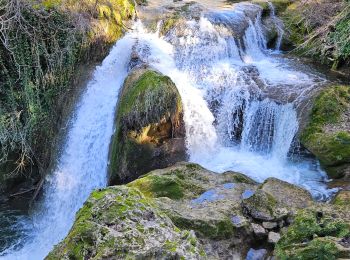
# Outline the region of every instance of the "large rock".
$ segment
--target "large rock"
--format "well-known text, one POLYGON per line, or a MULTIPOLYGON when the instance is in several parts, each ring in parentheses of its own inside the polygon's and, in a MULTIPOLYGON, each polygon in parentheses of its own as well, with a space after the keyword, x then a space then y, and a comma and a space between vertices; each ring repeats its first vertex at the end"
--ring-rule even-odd
POLYGON ((343 177, 349 171, 350 165, 350 86, 334 86, 326 89, 321 92, 314 102, 308 126, 303 131, 301 135, 301 143, 317 157, 325 168, 330 177, 335 178, 343 177))
POLYGON ((205 253, 200 250, 199 244, 196 237, 192 232, 184 230, 180 231, 165 214, 154 208, 152 202, 146 198, 141 192, 136 189, 122 186, 108 188, 102 191, 96 191, 92 193, 82 209, 78 212, 75 223, 68 235, 61 243, 56 246, 46 259, 181 259, 197 259, 205 253))
POLYGON ((253 193, 248 198, 243 198, 242 205, 245 214, 258 221, 271 222, 284 222, 299 209, 307 207, 313 204, 312 198, 309 192, 301 188, 275 178, 269 178, 253 193))
POLYGON ((178 161, 182 161, 186 159, 186 153, 184 137, 185 135, 182 104, 181 98, 175 85, 169 77, 163 75, 158 72, 146 67, 135 67, 125 81, 123 88, 120 95, 120 101, 117 109, 116 124, 117 129, 112 141, 110 152, 109 179, 109 184, 123 183, 134 180, 141 175, 158 168, 163 168, 173 164, 178 161))
MULTIPOLYGON (((324 212, 323 207, 312 204, 308 193, 299 188, 275 179, 269 179, 262 186, 240 173, 230 172, 219 174, 207 170, 196 164, 188 163, 177 163, 176 165, 163 169, 155 170, 126 185, 112 187, 99 191, 93 192, 83 208, 78 212, 75 223, 68 235, 49 255, 47 259, 66 259, 70 258, 83 259, 182 259, 244 259, 257 242, 268 245, 268 229, 270 232, 270 244, 278 241, 280 231, 287 228, 298 208, 309 206, 310 210, 324 212), (300 202, 305 197, 306 203, 300 202), (288 201, 286 193, 290 196, 288 201)), ((328 233, 334 227, 338 231, 338 218, 348 219, 347 214, 337 212, 337 206, 328 205, 337 215, 335 221, 328 219, 322 222, 328 233)), ((340 222, 339 229, 344 230, 345 226, 340 222)), ((319 218, 324 215, 314 215, 319 218)), ((321 236, 317 230, 316 235, 321 236)))

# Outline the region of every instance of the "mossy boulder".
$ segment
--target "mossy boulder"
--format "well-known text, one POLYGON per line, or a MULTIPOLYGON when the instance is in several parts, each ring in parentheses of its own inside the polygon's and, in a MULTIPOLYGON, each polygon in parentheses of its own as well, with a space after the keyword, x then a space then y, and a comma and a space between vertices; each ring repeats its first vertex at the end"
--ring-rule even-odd
POLYGON ((303 145, 315 155, 320 161, 330 176, 334 178, 343 177, 345 168, 347 168, 350 163, 350 86, 333 86, 325 89, 317 96, 314 102, 308 125, 303 131, 300 139, 303 145))
POLYGON ((261 221, 277 222, 281 220, 285 220, 299 209, 311 206, 313 205, 313 200, 309 192, 299 187, 275 178, 268 178, 254 193, 252 192, 248 197, 243 199, 242 206, 245 214, 256 220, 261 221))
POLYGON ((350 233, 350 218, 349 211, 340 208, 327 205, 318 205, 304 210, 300 210, 296 216, 292 225, 285 231, 276 246, 275 253, 278 259, 301 259, 305 260, 312 259, 325 259, 350 258, 350 251, 348 247, 348 241, 350 233))
POLYGON ((311 194, 306 190, 299 187, 278 179, 274 178, 269 178, 261 185, 260 189, 273 197, 276 201, 282 205, 288 205, 289 208, 293 208, 298 209, 308 207, 313 204, 313 200, 311 194))
POLYGON ((196 237, 192 232, 184 230, 179 230, 166 215, 154 207, 153 202, 145 197, 141 192, 133 188, 122 186, 116 186, 100 191, 93 192, 83 207, 77 214, 75 222, 67 237, 59 244, 54 249, 45 259, 181 259, 198 259, 202 251, 196 237))
POLYGON ((281 240, 277 243, 276 254, 280 259, 316 259, 323 254, 333 256, 348 258, 350 211, 343 206, 327 204, 319 204, 312 201, 309 193, 296 186, 271 178, 260 185, 245 175, 231 171, 220 174, 208 170, 196 164, 181 162, 167 168, 155 170, 126 185, 116 186, 93 192, 88 200, 77 214, 75 222, 67 237, 49 254, 48 259, 189 259, 244 259, 250 248, 258 243, 262 245, 268 242, 268 232, 276 237, 282 234, 281 240))
POLYGON ((118 105, 116 119, 116 131, 112 141, 110 151, 109 184, 123 183, 134 180, 141 175, 158 168, 163 168, 186 159, 186 151, 184 138, 185 134, 183 118, 183 111, 181 97, 175 85, 169 77, 165 76, 158 72, 147 67, 138 67, 134 68, 125 81, 123 88, 120 94, 120 101, 118 105))

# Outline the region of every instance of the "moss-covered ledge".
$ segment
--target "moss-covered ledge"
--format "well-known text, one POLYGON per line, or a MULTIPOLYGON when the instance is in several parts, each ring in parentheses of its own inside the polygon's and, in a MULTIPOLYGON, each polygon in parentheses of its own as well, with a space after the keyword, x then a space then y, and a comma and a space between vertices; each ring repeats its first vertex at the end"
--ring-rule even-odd
POLYGON ((176 162, 186 160, 186 155, 184 137, 184 127, 182 101, 179 93, 175 85, 170 78, 148 67, 135 67, 125 81, 120 96, 116 116, 116 131, 111 143, 110 152, 109 179, 111 184, 122 183, 136 179, 137 177, 154 169, 166 167, 176 162))
POLYGON ((333 178, 342 177, 342 173, 341 169, 346 165, 350 164, 350 125, 349 121, 350 101, 350 86, 331 86, 322 91, 315 99, 310 116, 310 120, 307 126, 302 132, 300 139, 303 145, 317 157, 330 175, 333 178))

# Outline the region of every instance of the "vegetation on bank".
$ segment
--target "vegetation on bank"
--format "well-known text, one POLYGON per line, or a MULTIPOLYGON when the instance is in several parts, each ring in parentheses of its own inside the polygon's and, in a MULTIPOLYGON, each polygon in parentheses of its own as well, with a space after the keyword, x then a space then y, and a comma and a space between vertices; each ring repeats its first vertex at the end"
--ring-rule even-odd
POLYGON ((304 56, 308 56, 329 65, 334 69, 339 69, 350 64, 350 4, 348 0, 308 0, 304 1, 295 1, 280 15, 284 22, 286 31, 286 40, 295 47, 294 52, 304 56))
POLYGON ((346 240, 350 234, 350 228, 349 223, 344 221, 340 216, 336 216, 333 211, 324 211, 309 209, 305 210, 301 210, 296 216, 293 223, 285 232, 277 244, 275 252, 278 258, 283 260, 286 259, 335 259, 345 257, 342 253, 337 243, 342 239, 346 240))
POLYGON ((5 187, 5 181, 23 173, 34 166, 42 170, 50 164, 51 145, 60 127, 59 123, 68 98, 72 99, 73 80, 76 76, 77 68, 87 62, 100 59, 105 55, 111 44, 117 40, 127 28, 122 22, 132 17, 134 13, 134 2, 130 0, 106 0, 102 1, 82 0, 38 0, 34 1, 24 0, 0 0, 0 169, 0 190, 5 187))

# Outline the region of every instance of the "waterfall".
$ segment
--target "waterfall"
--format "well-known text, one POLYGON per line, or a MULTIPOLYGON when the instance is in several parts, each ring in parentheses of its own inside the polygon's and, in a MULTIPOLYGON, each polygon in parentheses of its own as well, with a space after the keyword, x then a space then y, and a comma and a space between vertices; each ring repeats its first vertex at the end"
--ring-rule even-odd
POLYGON ((281 47, 283 36, 284 34, 283 23, 276 15, 276 13, 274 5, 270 2, 268 2, 268 3, 270 10, 270 14, 271 18, 273 21, 275 25, 275 27, 277 31, 278 35, 275 46, 275 49, 279 51, 281 47))
POLYGON ((304 95, 317 87, 321 79, 313 74, 296 68, 294 63, 289 60, 268 51, 261 23, 261 8, 251 4, 238 4, 231 10, 209 12, 196 19, 182 22, 161 38, 158 33, 148 32, 139 20, 135 25, 134 29, 116 44, 101 66, 97 68, 72 117, 68 134, 55 170, 46 180, 43 201, 32 218, 21 223, 31 229, 20 244, 7 250, 2 256, 6 259, 42 259, 68 232, 74 220, 74 216, 92 190, 106 185, 107 158, 109 142, 113 131, 114 111, 117 103, 119 90, 126 76, 132 50, 136 52, 140 59, 169 77, 174 81, 182 98, 186 131, 186 144, 190 161, 198 163, 211 170, 221 172, 231 170, 241 172, 260 182, 270 177, 275 177, 308 189, 316 199, 326 199, 335 190, 329 190, 326 185, 327 177, 315 160, 308 160, 298 155, 292 161, 289 157, 298 128, 298 107, 304 95))
POLYGON ((218 172, 230 170, 240 171, 260 182, 271 176, 290 182, 308 189, 316 199, 325 199, 335 190, 328 190, 326 184, 326 175, 320 168, 316 161, 309 161, 300 157, 292 161, 289 156, 299 126, 296 100, 300 100, 306 89, 316 88, 320 78, 311 73, 307 74, 294 68, 294 64, 286 58, 278 57, 268 51, 261 23, 261 8, 250 4, 240 4, 230 11, 220 11, 207 13, 197 20, 190 20, 181 23, 163 37, 159 37, 158 33, 151 33, 144 29, 141 23, 136 49, 142 60, 167 75, 175 82, 183 99, 188 151, 191 161, 201 164, 205 167, 218 172), (237 28, 244 28, 242 35, 237 34, 237 28), (247 10, 255 15, 246 15, 247 10))
POLYGON ((70 123, 68 134, 55 170, 47 177, 44 189, 43 201, 37 208, 34 216, 21 224, 31 228, 26 237, 20 242, 24 245, 8 249, 4 254, 3 259, 9 259, 32 260, 43 259, 58 242, 66 236, 74 221, 76 213, 88 197, 92 190, 106 186, 107 180, 108 149, 111 137, 113 133, 114 113, 118 98, 119 90, 127 74, 127 69, 134 40, 131 35, 127 35, 117 43, 103 62, 101 66, 97 67, 91 80, 77 105, 70 123))

